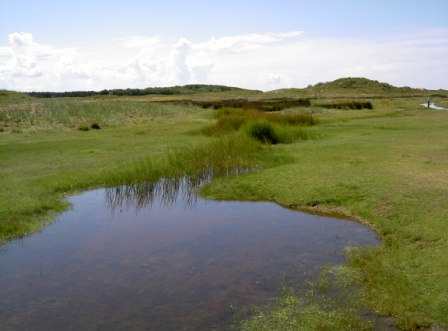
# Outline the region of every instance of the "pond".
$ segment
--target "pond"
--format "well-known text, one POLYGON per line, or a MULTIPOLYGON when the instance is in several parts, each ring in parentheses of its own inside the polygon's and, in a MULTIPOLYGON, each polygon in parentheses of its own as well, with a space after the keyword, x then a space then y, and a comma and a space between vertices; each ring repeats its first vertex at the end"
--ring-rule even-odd
POLYGON ((428 103, 419 104, 422 106, 433 109, 439 110, 448 110, 448 109, 446 109, 446 108, 435 105, 435 103, 430 102, 428 106, 428 103))
POLYGON ((313 215, 284 208, 274 203, 203 200, 190 194, 168 192, 161 186, 145 195, 140 189, 93 190, 69 198, 72 208, 58 216, 57 221, 39 233, 5 244, 0 253, 0 323, 2 330, 210 330, 227 329, 244 306, 262 303, 277 295, 281 285, 295 286, 316 276, 324 265, 333 265, 345 262, 344 249, 348 246, 374 245, 379 242, 373 230, 355 222, 313 215))

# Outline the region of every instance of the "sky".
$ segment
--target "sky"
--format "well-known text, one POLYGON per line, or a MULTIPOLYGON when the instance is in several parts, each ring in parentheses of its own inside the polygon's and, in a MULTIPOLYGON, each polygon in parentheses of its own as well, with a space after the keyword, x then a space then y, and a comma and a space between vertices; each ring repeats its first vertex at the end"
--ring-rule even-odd
POLYGON ((118 88, 138 88, 192 84, 219 84, 267 91, 281 88, 302 87, 343 77, 366 77, 395 85, 434 89, 448 89, 448 0, 295 0, 231 0, 227 1, 131 0, 58 0, 0 0, 0 89, 23 91, 53 91, 98 90, 118 88))

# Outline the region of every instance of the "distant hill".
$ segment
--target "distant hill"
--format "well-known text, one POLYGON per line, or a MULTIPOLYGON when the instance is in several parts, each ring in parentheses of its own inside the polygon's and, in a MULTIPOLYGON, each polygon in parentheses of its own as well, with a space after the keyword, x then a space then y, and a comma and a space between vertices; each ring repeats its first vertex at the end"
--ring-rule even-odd
POLYGON ((31 100, 32 98, 26 94, 24 93, 6 90, 0 90, 0 104, 5 103, 9 104, 24 101, 31 100))
POLYGON ((265 92, 222 85, 196 84, 191 84, 182 86, 162 87, 149 87, 141 89, 116 89, 97 91, 39 92, 32 92, 22 93, 4 90, 0 90, 0 103, 21 101, 31 97, 44 98, 71 97, 110 96, 142 96, 153 95, 165 97, 169 99, 178 97, 190 99, 189 94, 194 98, 203 96, 210 97, 212 93, 215 98, 221 98, 230 93, 235 92, 238 97, 255 97, 256 99, 297 98, 370 98, 393 97, 430 97, 434 96, 443 97, 448 97, 448 90, 431 90, 419 89, 408 87, 396 87, 387 83, 365 78, 349 77, 347 78, 342 78, 329 82, 323 82, 303 88, 295 88, 281 89, 265 92))
POLYGON ((428 96, 436 94, 442 96, 448 96, 448 90, 427 90, 408 87, 396 87, 387 83, 377 81, 364 78, 349 77, 347 78, 341 78, 330 82, 318 83, 302 89, 295 88, 275 90, 267 93, 274 94, 293 94, 310 97, 335 97, 339 96, 343 97, 347 96, 352 97, 359 97, 402 96, 428 96))

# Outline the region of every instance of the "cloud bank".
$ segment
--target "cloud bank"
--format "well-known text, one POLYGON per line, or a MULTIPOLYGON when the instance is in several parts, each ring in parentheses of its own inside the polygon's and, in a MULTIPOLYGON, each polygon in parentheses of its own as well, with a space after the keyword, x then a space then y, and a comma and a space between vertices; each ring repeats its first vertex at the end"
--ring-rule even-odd
POLYGON ((116 88, 181 85, 193 83, 220 84, 265 90, 289 87, 299 87, 348 76, 361 76, 388 82, 400 86, 435 88, 448 88, 448 31, 443 30, 417 32, 407 36, 378 40, 307 38, 303 32, 297 31, 278 33, 250 34, 214 38, 201 42, 193 42, 185 38, 166 40, 159 36, 136 36, 116 41, 114 47, 125 50, 119 58, 109 56, 109 49, 100 49, 101 59, 91 57, 88 49, 64 48, 36 42, 30 33, 17 32, 9 34, 7 46, 0 47, 0 88, 24 91, 43 91, 96 90, 116 88))

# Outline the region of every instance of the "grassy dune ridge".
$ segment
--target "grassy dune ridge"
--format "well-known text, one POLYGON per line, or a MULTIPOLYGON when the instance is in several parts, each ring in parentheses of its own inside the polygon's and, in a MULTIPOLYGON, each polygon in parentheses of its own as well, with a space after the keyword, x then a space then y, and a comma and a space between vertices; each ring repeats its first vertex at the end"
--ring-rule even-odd
MULTIPOLYGON (((218 178, 201 188, 201 194, 209 198, 275 201, 283 205, 320 212, 348 214, 368 224, 377 231, 383 242, 380 248, 368 251, 351 249, 347 273, 354 275, 362 288, 360 300, 379 313, 394 316, 399 327, 410 330, 437 325, 448 328, 448 266, 445 261, 448 254, 448 112, 428 110, 418 105, 426 101, 426 96, 365 99, 373 104, 373 109, 334 109, 318 106, 332 99, 311 99, 311 106, 287 109, 277 113, 292 116, 311 113, 320 123, 305 129, 312 133, 312 138, 291 143, 250 148, 250 157, 240 159, 257 167, 258 172, 218 178)), ((67 209, 66 196, 81 190, 135 180, 135 169, 140 164, 144 168, 150 164, 151 169, 172 168, 173 164, 183 165, 189 156, 178 152, 185 146, 197 151, 197 165, 205 152, 224 136, 209 137, 199 133, 206 127, 214 127, 218 121, 216 111, 186 104, 156 103, 147 102, 151 97, 112 97, 40 99, 14 94, 0 99, 0 239, 4 241, 37 231, 54 219, 54 213, 67 209), (77 130, 80 124, 97 122, 102 129, 83 131, 77 130)), ((293 329, 301 329, 299 316, 305 310, 312 328, 357 329, 365 326, 356 319, 346 317, 346 312, 326 310, 310 305, 303 309, 303 300, 287 294, 272 313, 266 313, 264 323, 274 329, 285 322, 293 329), (334 321, 336 315, 339 324, 314 324, 334 321)), ((442 106, 447 104, 446 98, 439 96, 433 101, 442 106)), ((257 324, 249 322, 243 325, 246 330, 257 329, 257 324)), ((216 99, 220 94, 200 95, 202 99, 216 99)), ((242 133, 243 125, 234 131, 242 133)))

